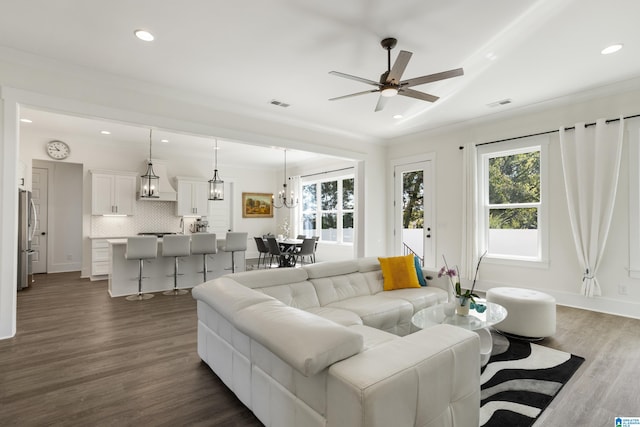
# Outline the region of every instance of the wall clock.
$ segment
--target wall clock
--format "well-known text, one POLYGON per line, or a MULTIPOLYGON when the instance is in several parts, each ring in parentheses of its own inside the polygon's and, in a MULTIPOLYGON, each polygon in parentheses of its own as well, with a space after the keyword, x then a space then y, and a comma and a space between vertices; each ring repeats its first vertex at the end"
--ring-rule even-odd
POLYGON ((46 150, 48 155, 52 158, 57 160, 61 160, 67 158, 70 154, 70 148, 65 142, 58 140, 53 140, 48 142, 46 146, 46 150))

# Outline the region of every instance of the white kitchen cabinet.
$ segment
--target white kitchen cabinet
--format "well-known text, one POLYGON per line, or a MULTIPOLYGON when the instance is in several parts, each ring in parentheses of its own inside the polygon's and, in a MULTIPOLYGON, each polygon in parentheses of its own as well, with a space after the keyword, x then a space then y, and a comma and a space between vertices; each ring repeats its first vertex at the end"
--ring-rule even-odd
POLYGON ((133 215, 135 210, 136 184, 137 173, 133 172, 103 171, 91 171, 92 179, 92 215, 107 215, 112 214, 129 215, 133 215))
POLYGON ((204 179, 184 178, 176 177, 177 189, 177 203, 176 216, 206 216, 208 207, 208 181, 204 179))
POLYGON ((106 239, 91 239, 92 246, 91 271, 91 276, 100 276, 109 274, 109 245, 106 239))

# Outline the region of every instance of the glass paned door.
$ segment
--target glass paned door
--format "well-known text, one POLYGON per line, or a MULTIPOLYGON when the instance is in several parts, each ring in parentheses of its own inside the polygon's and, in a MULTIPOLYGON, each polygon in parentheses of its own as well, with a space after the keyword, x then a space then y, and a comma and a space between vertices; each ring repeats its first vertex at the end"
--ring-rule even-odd
POLYGON ((431 161, 421 162, 395 166, 395 225, 394 230, 396 253, 405 255, 411 253, 419 257, 424 267, 435 267, 434 253, 435 249, 435 242, 432 229, 433 207, 432 201, 433 185, 431 161))

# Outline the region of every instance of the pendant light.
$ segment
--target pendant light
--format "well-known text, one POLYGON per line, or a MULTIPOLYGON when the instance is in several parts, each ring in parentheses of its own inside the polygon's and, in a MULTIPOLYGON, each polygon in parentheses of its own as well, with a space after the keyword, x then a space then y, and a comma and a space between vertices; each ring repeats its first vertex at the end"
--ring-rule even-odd
POLYGON ((220 201, 224 200, 224 181, 220 178, 218 174, 217 163, 217 153, 218 149, 217 138, 215 139, 214 156, 214 171, 213 178, 207 182, 209 182, 209 195, 208 200, 220 201))
POLYGON ((284 151, 284 176, 283 189, 278 194, 278 201, 273 200, 273 204, 275 208, 280 208, 284 207, 289 208, 294 208, 298 205, 298 200, 295 196, 293 190, 290 191, 289 197, 287 197, 287 181, 288 179, 286 169, 286 148, 284 151))
POLYGON ((150 129, 149 144, 149 157, 147 169, 145 174, 141 176, 141 181, 140 198, 159 198, 159 177, 154 173, 152 161, 152 129, 150 129))

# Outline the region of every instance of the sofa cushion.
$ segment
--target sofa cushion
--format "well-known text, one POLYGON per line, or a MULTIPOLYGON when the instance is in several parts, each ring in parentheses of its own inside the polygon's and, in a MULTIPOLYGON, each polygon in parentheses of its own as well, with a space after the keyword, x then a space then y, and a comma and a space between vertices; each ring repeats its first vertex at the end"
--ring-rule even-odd
POLYGON ((414 313, 424 308, 440 303, 448 302, 448 293, 439 288, 435 287, 422 287, 418 289, 416 288, 399 289, 390 291, 385 291, 375 294, 386 298, 397 299, 402 299, 412 304, 413 306, 414 313))
POLYGON ((363 323, 361 318, 356 314, 351 311, 343 309, 330 307, 311 307, 304 309, 307 311, 314 314, 337 323, 344 326, 362 325, 363 323))
POLYGON ((348 260, 346 261, 339 261, 306 265, 301 269, 306 271, 309 279, 328 277, 335 276, 344 275, 357 272, 359 269, 359 263, 355 260, 348 260))
POLYGON ((379 271, 381 270, 380 263, 377 257, 366 257, 357 259, 358 265, 358 271, 362 272, 379 271))
POLYGON ((364 351, 375 347, 382 344, 394 340, 401 338, 397 335, 364 325, 355 325, 350 327, 350 329, 355 330, 363 336, 364 342, 364 351))
POLYGON ((410 254, 405 256, 387 257, 385 258, 379 257, 383 278, 384 291, 406 288, 419 288, 420 284, 417 278, 414 261, 414 256, 410 254))
MULTIPOLYGON (((364 274, 355 271, 355 273, 325 277, 313 278, 309 279, 316 290, 318 297, 321 306, 325 306, 334 302, 358 296, 372 295, 372 292, 369 283, 364 274)), ((366 273, 376 275, 376 272, 366 273)))
POLYGON ((419 258, 416 256, 414 256, 414 265, 416 272, 417 278, 419 282, 420 286, 427 286, 426 279, 424 273, 423 273, 419 258))
POLYGON ((297 268, 275 268, 277 269, 255 270, 231 274, 226 276, 249 288, 257 288, 268 287, 277 285, 297 283, 305 281, 308 277, 305 269, 297 268))
POLYGON ((332 321, 304 311, 286 305, 279 301, 273 299, 245 307, 235 314, 234 319, 237 328, 268 349, 284 361, 306 376, 314 375, 336 362, 356 354, 363 349, 363 339, 362 335, 332 321))
POLYGON ((410 320, 413 314, 413 308, 412 304, 404 300, 387 298, 378 294, 361 296, 340 300, 329 304, 329 307, 342 308, 356 313, 362 320, 364 325, 373 327, 385 331, 402 335, 408 333, 410 326, 410 320))
POLYGON ((192 293, 194 299, 201 300, 210 306, 216 311, 224 316, 227 320, 232 320, 237 311, 243 308, 257 303, 274 300, 272 297, 252 290, 239 284, 227 276, 225 276, 199 285, 193 288, 192 293))
POLYGON ((259 288, 257 290, 273 297, 292 307, 303 309, 307 309, 311 307, 318 307, 320 306, 315 289, 311 283, 307 281, 302 282, 259 288))

